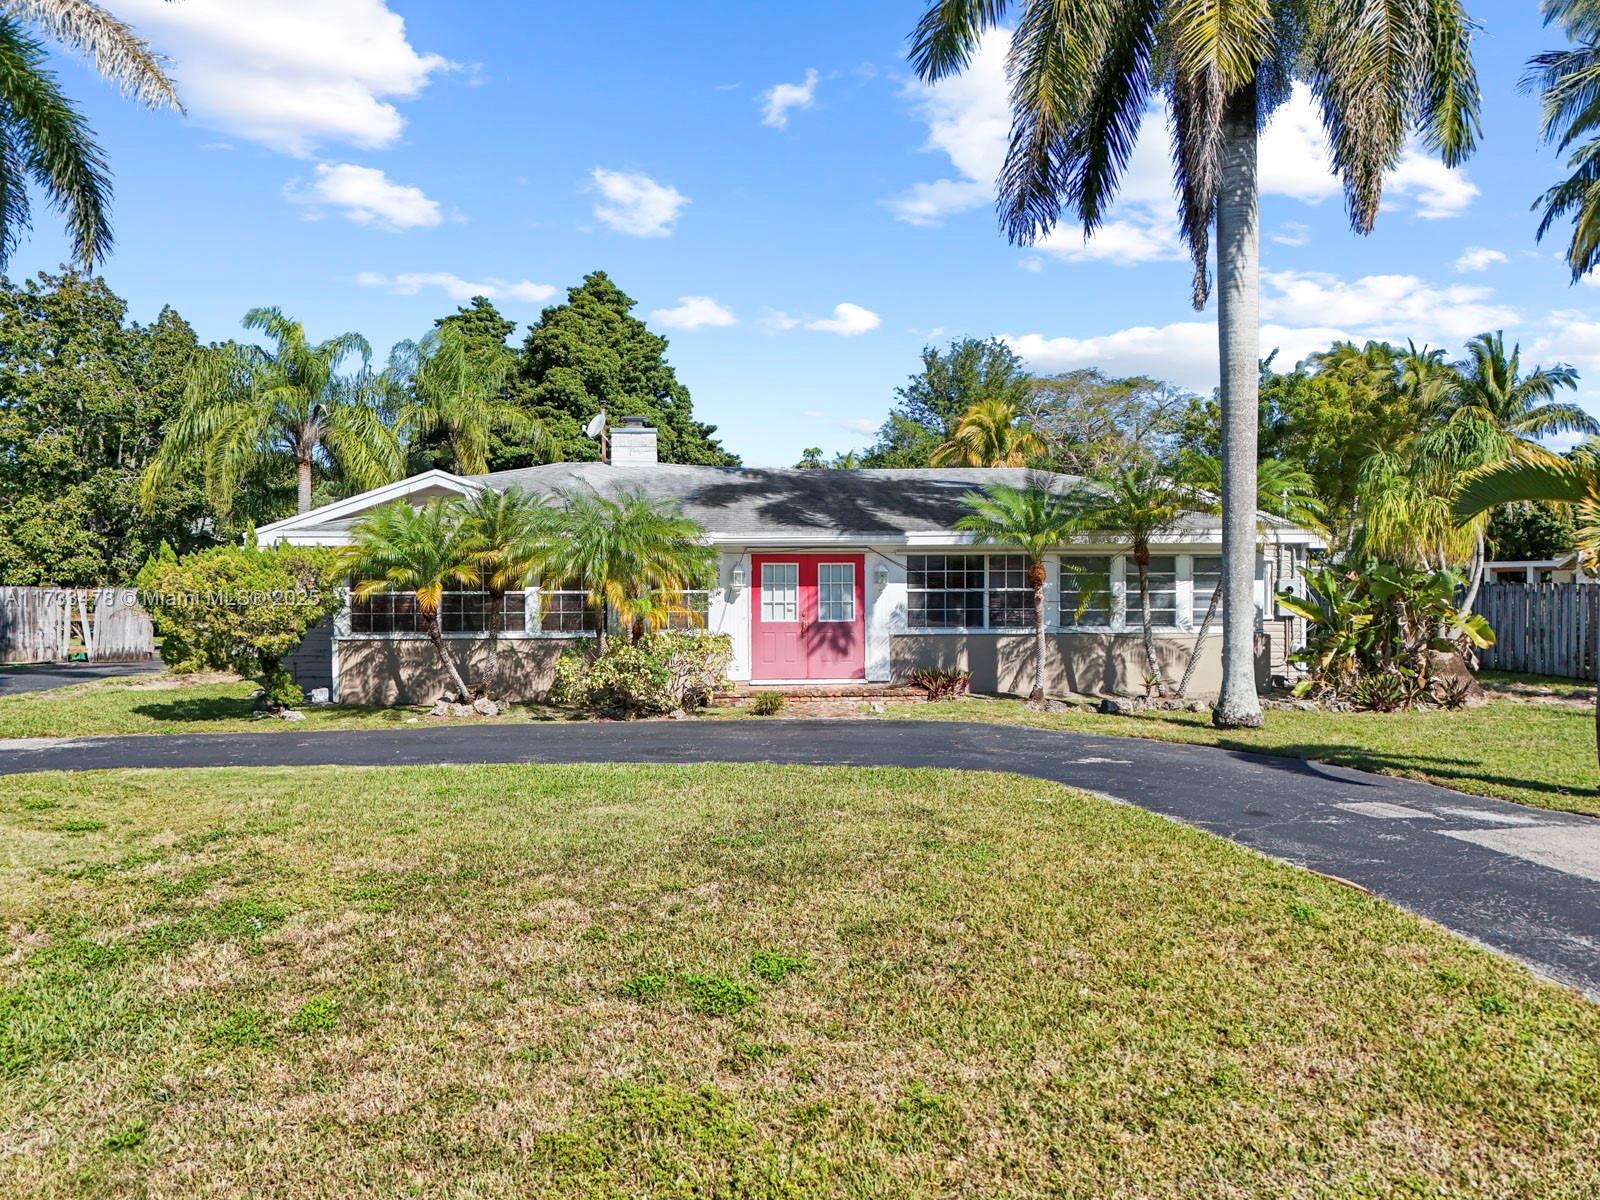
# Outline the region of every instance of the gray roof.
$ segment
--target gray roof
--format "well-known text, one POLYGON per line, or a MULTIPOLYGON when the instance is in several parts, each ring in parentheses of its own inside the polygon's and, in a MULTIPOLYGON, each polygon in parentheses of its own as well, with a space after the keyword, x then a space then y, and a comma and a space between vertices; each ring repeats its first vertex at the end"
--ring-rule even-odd
MULTIPOLYGON (((636 488, 652 499, 671 499, 710 533, 731 537, 887 535, 950 530, 967 511, 962 499, 970 492, 995 483, 1023 486, 1031 477, 1064 492, 1084 482, 1077 476, 1034 472, 1019 468, 876 469, 872 470, 727 468, 665 464, 558 463, 472 476, 496 489, 514 486, 535 494, 588 487, 605 494, 636 488)), ((1217 529, 1220 522, 1213 515, 1194 513, 1180 528, 1197 531, 1217 529)))

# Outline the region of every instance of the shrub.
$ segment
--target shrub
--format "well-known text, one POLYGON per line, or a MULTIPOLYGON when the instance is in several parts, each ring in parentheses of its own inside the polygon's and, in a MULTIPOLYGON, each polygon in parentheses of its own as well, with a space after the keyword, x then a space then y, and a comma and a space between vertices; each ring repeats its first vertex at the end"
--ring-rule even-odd
POLYGON ((161 640, 162 661, 176 671, 225 670, 261 681, 268 702, 278 707, 304 699, 279 665, 282 658, 298 647, 308 630, 340 608, 342 575, 337 552, 330 548, 281 546, 265 549, 252 546, 220 546, 178 559, 167 548, 147 562, 136 578, 141 600, 161 640))
POLYGON ((968 693, 971 673, 963 670, 950 670, 935 668, 919 668, 910 674, 910 683, 926 691, 930 701, 956 698, 968 693))
POLYGON ((732 654, 731 639, 724 635, 660 632, 632 642, 613 638, 603 655, 567 654, 557 663, 550 695, 551 702, 586 711, 622 716, 653 715, 702 706, 723 682, 732 654))
POLYGON ((786 703, 786 699, 782 693, 771 691, 756 692, 751 699, 750 709, 753 714, 759 716, 772 716, 782 711, 786 703))

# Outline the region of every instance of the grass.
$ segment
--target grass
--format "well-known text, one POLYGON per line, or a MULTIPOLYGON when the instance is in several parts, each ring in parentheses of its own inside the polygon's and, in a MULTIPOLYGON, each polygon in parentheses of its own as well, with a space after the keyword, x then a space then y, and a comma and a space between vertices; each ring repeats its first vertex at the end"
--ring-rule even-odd
POLYGON ((1496 700, 1478 709, 1455 711, 1429 709, 1395 714, 1270 710, 1260 730, 1216 730, 1208 713, 1152 711, 1130 716, 1104 716, 1085 708, 1040 713, 1012 700, 964 699, 889 709, 885 716, 903 719, 940 719, 989 722, 1102 735, 1140 737, 1314 760, 1428 781, 1473 794, 1506 799, 1537 807, 1600 815, 1600 769, 1596 768, 1595 728, 1592 708, 1496 700))
MULTIPOLYGON (((305 721, 288 722, 255 712, 252 698, 259 687, 251 681, 193 682, 162 676, 131 676, 0 698, 0 738, 98 736, 157 733, 304 731, 310 729, 351 729, 392 727, 412 721, 426 722, 427 706, 382 707, 350 705, 304 706, 305 721)), ((500 720, 563 720, 564 714, 541 705, 515 705, 500 720)))
POLYGON ((14 1196, 655 1196, 1592 1197, 1600 1187, 1600 1008, 1375 899, 1142 812, 1037 781, 984 774, 744 766, 556 768, 523 766, 28 775, 0 794, 0 1191, 14 1196), (104 827, 70 835, 54 829, 64 819, 104 827))

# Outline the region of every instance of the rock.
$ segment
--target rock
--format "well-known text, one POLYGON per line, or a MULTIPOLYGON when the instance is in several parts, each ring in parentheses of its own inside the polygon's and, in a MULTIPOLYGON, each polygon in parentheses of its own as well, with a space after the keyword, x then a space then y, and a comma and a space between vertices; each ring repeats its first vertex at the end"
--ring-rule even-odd
POLYGON ((1447 689, 1463 689, 1461 706, 1467 708, 1478 708, 1488 703, 1489 697, 1479 684, 1461 655, 1455 652, 1430 651, 1428 670, 1433 692, 1437 698, 1447 689))
POLYGON ((410 724, 414 724, 418 723, 418 718, 413 716, 406 718, 404 723, 410 724))
POLYGON ((307 695, 307 702, 316 705, 324 705, 330 703, 331 697, 330 689, 318 687, 311 690, 307 695))
POLYGON ((304 721, 307 715, 302 711, 291 709, 285 709, 279 711, 275 714, 278 719, 288 721, 304 721))
POLYGON ((449 715, 456 717, 470 717, 474 715, 474 710, 472 705, 464 703, 454 703, 449 706, 449 715))
POLYGON ((429 710, 427 715, 431 717, 444 717, 450 715, 451 704, 442 698, 434 704, 429 710))
POLYGON ((672 710, 668 715, 669 719, 676 720, 684 720, 688 718, 688 714, 682 707, 672 710))
POLYGON ((1185 706, 1186 710, 1193 713, 1200 713, 1208 711, 1211 706, 1205 702, 1200 700, 1191 700, 1185 706))
POLYGON ((868 705, 870 713, 881 714, 886 711, 886 707, 882 701, 873 701, 868 705))
POLYGON ((1143 710, 1146 702, 1137 698, 1108 696, 1101 698, 1097 711, 1104 715, 1133 715, 1143 710))
POLYGON ((500 706, 492 699, 484 697, 475 700, 471 706, 472 713, 484 717, 494 717, 500 715, 500 706))

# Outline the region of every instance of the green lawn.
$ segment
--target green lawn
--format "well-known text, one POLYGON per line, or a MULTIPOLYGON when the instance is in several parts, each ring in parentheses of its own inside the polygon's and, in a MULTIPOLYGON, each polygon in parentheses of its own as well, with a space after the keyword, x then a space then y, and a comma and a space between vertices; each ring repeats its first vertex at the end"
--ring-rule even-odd
POLYGON ((960 773, 720 766, 664 767, 345 769, 39 775, 9 781, 0 804, 0 1193, 22 1196, 653 1196, 1592 1197, 1600 1187, 1600 1008, 1381 902, 1148 814, 1029 779, 960 773))
POLYGON ((1223 731, 1212 728, 1210 713, 1153 711, 1129 717, 1104 716, 1087 709, 1042 713, 1030 711, 1020 701, 968 699, 889 709, 887 717, 998 722, 1032 727, 1210 745, 1315 760, 1431 781, 1469 793, 1508 799, 1533 806, 1600 815, 1600 769, 1596 765, 1593 710, 1582 707, 1497 700, 1479 709, 1450 712, 1435 708, 1395 714, 1269 710, 1264 729, 1223 731))

